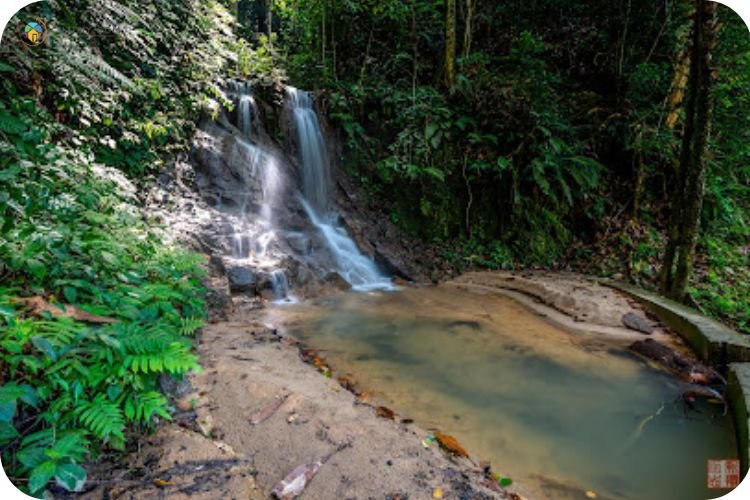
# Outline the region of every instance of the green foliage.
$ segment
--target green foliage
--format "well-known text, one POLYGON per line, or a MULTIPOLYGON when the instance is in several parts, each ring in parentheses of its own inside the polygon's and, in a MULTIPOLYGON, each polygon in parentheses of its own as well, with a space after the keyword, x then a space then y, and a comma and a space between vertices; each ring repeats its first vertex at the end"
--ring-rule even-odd
POLYGON ((155 417, 168 418, 166 398, 157 391, 159 374, 182 375, 198 366, 186 336, 200 328, 204 312, 200 289, 200 259, 163 246, 158 235, 149 230, 130 202, 131 185, 119 172, 91 162, 92 156, 48 142, 58 125, 43 126, 51 121, 44 111, 16 94, 11 83, 3 83, 13 99, 0 102, 5 117, 14 127, 5 127, 6 156, 14 159, 0 180, 0 195, 8 202, 2 206, 3 231, 0 235, 0 262, 9 287, 1 290, 0 362, 6 382, 0 389, 0 438, 3 448, 3 461, 16 477, 29 477, 28 493, 39 493, 51 478, 71 489, 79 488, 86 476, 78 464, 103 443, 116 449, 124 446, 126 424, 149 425, 155 417), (45 295, 52 303, 64 301, 89 312, 114 318, 115 324, 95 326, 65 318, 28 316, 12 298, 29 294, 45 295), (40 137, 39 147, 29 150, 25 137, 40 137), (30 439, 39 434, 39 428, 50 432, 46 439, 30 439))
MULTIPOLYGON (((523 265, 556 265, 572 260, 588 270, 593 245, 614 245, 608 251, 601 248, 599 272, 624 272, 644 285, 654 279, 659 264, 667 202, 681 143, 681 120, 673 130, 665 125, 678 54, 690 36, 690 2, 668 4, 636 0, 618 8, 603 0, 582 3, 551 0, 521 4, 477 2, 473 20, 465 19, 466 9, 459 9, 457 28, 459 42, 465 40, 466 26, 472 26, 470 47, 458 46, 456 85, 452 92, 442 87, 444 62, 445 3, 437 1, 388 2, 287 0, 274 3, 273 15, 280 21, 275 48, 283 53, 295 85, 323 90, 329 115, 342 131, 346 168, 394 222, 421 237, 444 242, 458 266, 498 267, 510 261, 523 265), (504 249, 495 259, 488 256, 492 244, 504 249), (637 181, 639 187, 637 211, 632 214, 637 181), (635 231, 630 220, 641 223, 635 231)), ((727 9, 720 9, 723 28, 714 59, 717 69, 716 104, 703 219, 705 248, 720 240, 722 251, 741 255, 750 244, 750 173, 748 169, 750 114, 739 111, 750 106, 750 38, 742 21, 727 9)), ((715 286, 709 293, 702 268, 696 278, 704 308, 738 324, 741 314, 715 286)), ((747 282, 726 277, 740 297, 747 296, 747 282)), ((716 262, 700 262, 716 273, 716 262)))
POLYGON ((187 149, 193 121, 221 101, 220 75, 232 54, 225 37, 234 22, 221 3, 173 0, 157 6, 138 2, 78 1, 50 1, 36 6, 55 30, 47 45, 32 52, 23 50, 10 36, 3 39, 0 81, 0 277, 0 450, 5 469, 29 495, 43 496, 49 480, 70 491, 80 491, 87 477, 81 464, 96 458, 102 448, 124 449, 129 428, 147 429, 160 419, 170 419, 168 399, 160 392, 159 377, 179 377, 199 368, 190 337, 203 326, 203 258, 172 247, 159 229, 149 226, 137 206, 137 181, 166 157, 187 149), (86 322, 31 311, 16 299, 32 295, 63 309, 71 307, 115 320, 111 323, 86 322), (45 86, 32 85, 39 78, 45 86))
POLYGON ((19 77, 41 82, 42 100, 55 115, 55 120, 69 126, 74 142, 87 145, 100 161, 136 176, 161 166, 163 154, 172 154, 185 149, 198 113, 216 108, 223 102, 220 90, 225 62, 234 57, 230 46, 232 25, 236 22, 219 1, 171 0, 156 5, 132 0, 52 0, 37 7, 55 32, 45 44, 31 52, 5 40, 3 51, 19 77))

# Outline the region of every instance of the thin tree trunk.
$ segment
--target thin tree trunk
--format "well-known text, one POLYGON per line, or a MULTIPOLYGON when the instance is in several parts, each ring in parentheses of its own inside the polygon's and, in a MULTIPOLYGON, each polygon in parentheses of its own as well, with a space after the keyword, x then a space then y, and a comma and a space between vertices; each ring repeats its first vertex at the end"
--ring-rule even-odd
POLYGON ((267 34, 269 38, 269 43, 270 41, 273 30, 273 0, 267 0, 266 6, 267 8, 266 16, 267 14, 267 34))
POLYGON ((473 202, 473 195, 470 180, 467 174, 467 159, 464 155, 462 173, 465 183, 467 191, 468 199, 465 209, 465 226, 469 240, 472 238, 472 231, 470 213, 473 202))
POLYGON ((693 37, 691 50, 690 89, 686 113, 686 120, 679 166, 670 216, 669 238, 660 278, 662 292, 679 301, 685 300, 690 274, 692 269, 703 203, 706 173, 706 154, 710 133, 713 105, 711 97, 713 78, 711 67, 711 54, 717 40, 716 3, 696 0, 697 4, 694 15, 693 37))
MULTIPOLYGON (((416 90, 418 74, 418 42, 416 16, 415 0, 411 0, 411 40, 413 49, 412 58, 412 105, 416 105, 416 90)), ((410 160, 411 162, 411 155, 410 160)))
MULTIPOLYGON (((666 100, 667 115, 666 122, 667 127, 671 130, 674 128, 679 118, 679 109, 683 102, 688 86, 691 74, 691 57, 692 53, 690 49, 691 38, 695 14, 694 15, 695 6, 691 0, 691 13, 683 22, 691 27, 687 29, 679 29, 683 34, 678 38, 677 42, 680 49, 675 55, 674 74, 669 94, 666 100)), ((669 21, 669 14, 665 20, 669 21)), ((678 19, 677 22, 682 21, 678 19)))
POLYGON ((473 31, 473 21, 475 8, 477 0, 466 0, 466 6, 465 25, 463 47, 463 57, 467 57, 470 53, 472 41, 473 31))
POLYGON ((698 16, 694 52, 697 57, 695 63, 698 67, 697 96, 695 121, 696 127, 689 171, 686 182, 686 205, 684 211, 679 245, 680 249, 670 295, 675 300, 683 301, 686 297, 688 284, 693 265, 704 199, 706 172, 706 156, 711 128, 711 117, 713 110, 713 103, 711 92, 714 78, 711 66, 711 54, 717 42, 717 28, 716 3, 704 0, 697 10, 698 16))
POLYGON ((325 8, 324 6, 322 11, 321 26, 321 58, 323 69, 325 72, 326 56, 326 17, 325 8))
MULTIPOLYGON (((660 276, 660 289, 663 294, 669 295, 671 290, 674 276, 674 266, 680 232, 682 216, 682 209, 686 204, 685 198, 686 178, 691 155, 695 125, 695 114, 697 94, 697 65, 692 61, 695 57, 695 51, 687 45, 684 50, 686 61, 678 61, 678 68, 686 66, 689 72, 684 78, 683 91, 688 91, 688 98, 685 111, 685 122, 679 161, 675 169, 676 178, 670 201, 671 205, 667 231, 667 243, 660 276)), ((697 30, 697 13, 693 10, 690 33, 693 34, 691 43, 694 44, 695 34, 697 30)))
POLYGON ((333 74, 334 80, 337 80, 336 72, 337 58, 336 50, 335 27, 335 22, 332 16, 331 18, 331 40, 332 54, 333 74))
POLYGON ((362 65, 360 70, 359 87, 362 88, 366 72, 366 69, 370 53, 370 51, 373 39, 374 31, 374 27, 371 27, 366 48, 362 65))
POLYGON ((445 35, 446 39, 445 46, 445 59, 444 63, 445 77, 445 83, 451 93, 455 83, 455 66, 456 44, 456 0, 446 0, 446 18, 445 35))

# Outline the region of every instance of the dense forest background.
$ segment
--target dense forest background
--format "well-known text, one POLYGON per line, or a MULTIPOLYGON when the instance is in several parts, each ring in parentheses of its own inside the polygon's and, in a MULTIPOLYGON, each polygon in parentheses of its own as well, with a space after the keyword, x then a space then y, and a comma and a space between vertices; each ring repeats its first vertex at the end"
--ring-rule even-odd
POLYGON ((750 334, 750 34, 740 19, 725 7, 706 13, 702 3, 689 0, 486 1, 472 0, 167 0, 155 4, 133 0, 51 0, 26 8, 9 26, 40 15, 52 33, 43 47, 26 47, 6 32, 0 54, 0 440, 4 468, 25 491, 40 495, 54 477, 58 488, 77 489, 86 476, 79 464, 92 454, 125 447, 128 433, 149 428, 156 419, 169 417, 158 379, 164 374, 179 375, 197 367, 190 338, 205 317, 201 257, 177 248, 142 209, 142 195, 165 164, 188 151, 196 120, 229 105, 221 91, 229 78, 247 78, 267 99, 282 99, 284 83, 315 91, 319 108, 330 119, 343 146, 339 163, 369 193, 369 202, 411 235, 433 242, 454 269, 539 267, 576 270, 629 280, 656 289, 676 210, 705 192, 697 219, 695 266, 682 299, 750 334), (700 175, 688 176, 685 151, 694 151, 700 175))
POLYGON ((733 11, 710 2, 629 0, 573 2, 546 0, 530 2, 485 2, 480 0, 344 1, 239 1, 240 32, 249 40, 248 57, 240 57, 238 72, 258 80, 257 57, 270 59, 269 65, 284 68, 294 85, 319 90, 321 104, 338 125, 345 148, 342 164, 370 192, 371 200, 407 231, 444 244, 444 256, 460 267, 514 268, 520 266, 568 268, 629 279, 646 286, 658 286, 672 209, 688 205, 698 192, 680 183, 683 143, 693 120, 685 119, 693 96, 700 101, 698 82, 700 51, 705 49, 710 78, 707 142, 699 158, 705 163, 705 192, 697 237, 696 268, 688 287, 671 294, 750 333, 750 233, 748 217, 750 213, 750 112, 750 38, 747 27, 733 11), (711 30, 700 47, 696 47, 696 25, 711 30))

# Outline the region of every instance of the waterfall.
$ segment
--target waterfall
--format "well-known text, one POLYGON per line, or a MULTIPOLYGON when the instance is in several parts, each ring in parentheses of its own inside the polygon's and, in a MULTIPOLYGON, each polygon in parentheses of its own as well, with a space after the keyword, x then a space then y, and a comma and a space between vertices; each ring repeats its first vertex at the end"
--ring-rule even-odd
POLYGON ((283 270, 277 269, 272 272, 272 286, 275 300, 278 302, 287 301, 285 302, 293 301, 289 294, 289 283, 283 270))
POLYGON ((335 258, 338 272, 354 289, 359 291, 386 290, 394 288, 389 278, 381 274, 374 262, 361 253, 354 242, 347 234, 344 229, 336 224, 335 216, 331 214, 323 217, 319 216, 307 201, 303 198, 302 203, 311 221, 319 231, 335 258))
POLYGON ((297 132, 297 143, 299 150, 301 163, 302 193, 307 200, 317 211, 324 212, 328 209, 329 197, 330 173, 325 141, 322 134, 317 116, 313 108, 312 100, 308 93, 292 87, 286 87, 294 117, 295 125, 297 132))
POLYGON ((278 159, 271 151, 252 142, 259 137, 260 124, 255 100, 251 93, 251 87, 245 82, 229 82, 229 90, 236 99, 237 107, 236 127, 242 132, 242 137, 236 135, 232 154, 237 155, 235 161, 246 166, 244 174, 246 184, 260 187, 259 208, 258 214, 248 214, 249 205, 253 198, 253 193, 248 192, 240 210, 240 220, 234 227, 234 233, 230 242, 234 259, 251 260, 264 268, 277 264, 266 256, 267 252, 276 235, 273 207, 279 200, 283 186, 278 159))
POLYGON ((309 93, 287 86, 287 93, 297 131, 298 147, 301 165, 303 206, 310 220, 322 236, 334 257, 339 274, 356 290, 364 291, 380 289, 393 289, 392 281, 380 272, 373 260, 363 255, 343 228, 337 224, 335 214, 329 213, 329 193, 330 177, 329 164, 322 132, 309 93))

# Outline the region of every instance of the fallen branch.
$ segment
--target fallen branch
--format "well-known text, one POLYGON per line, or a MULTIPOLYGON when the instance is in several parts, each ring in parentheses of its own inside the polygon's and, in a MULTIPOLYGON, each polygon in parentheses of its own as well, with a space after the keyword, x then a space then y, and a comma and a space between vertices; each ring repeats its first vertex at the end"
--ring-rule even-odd
POLYGON ((25 307, 30 308, 29 314, 40 316, 44 313, 48 313, 55 317, 64 317, 86 322, 101 324, 111 324, 117 321, 112 318, 95 315, 71 305, 63 305, 60 307, 49 302, 44 297, 38 296, 24 298, 15 298, 11 299, 11 303, 23 304, 25 307))

